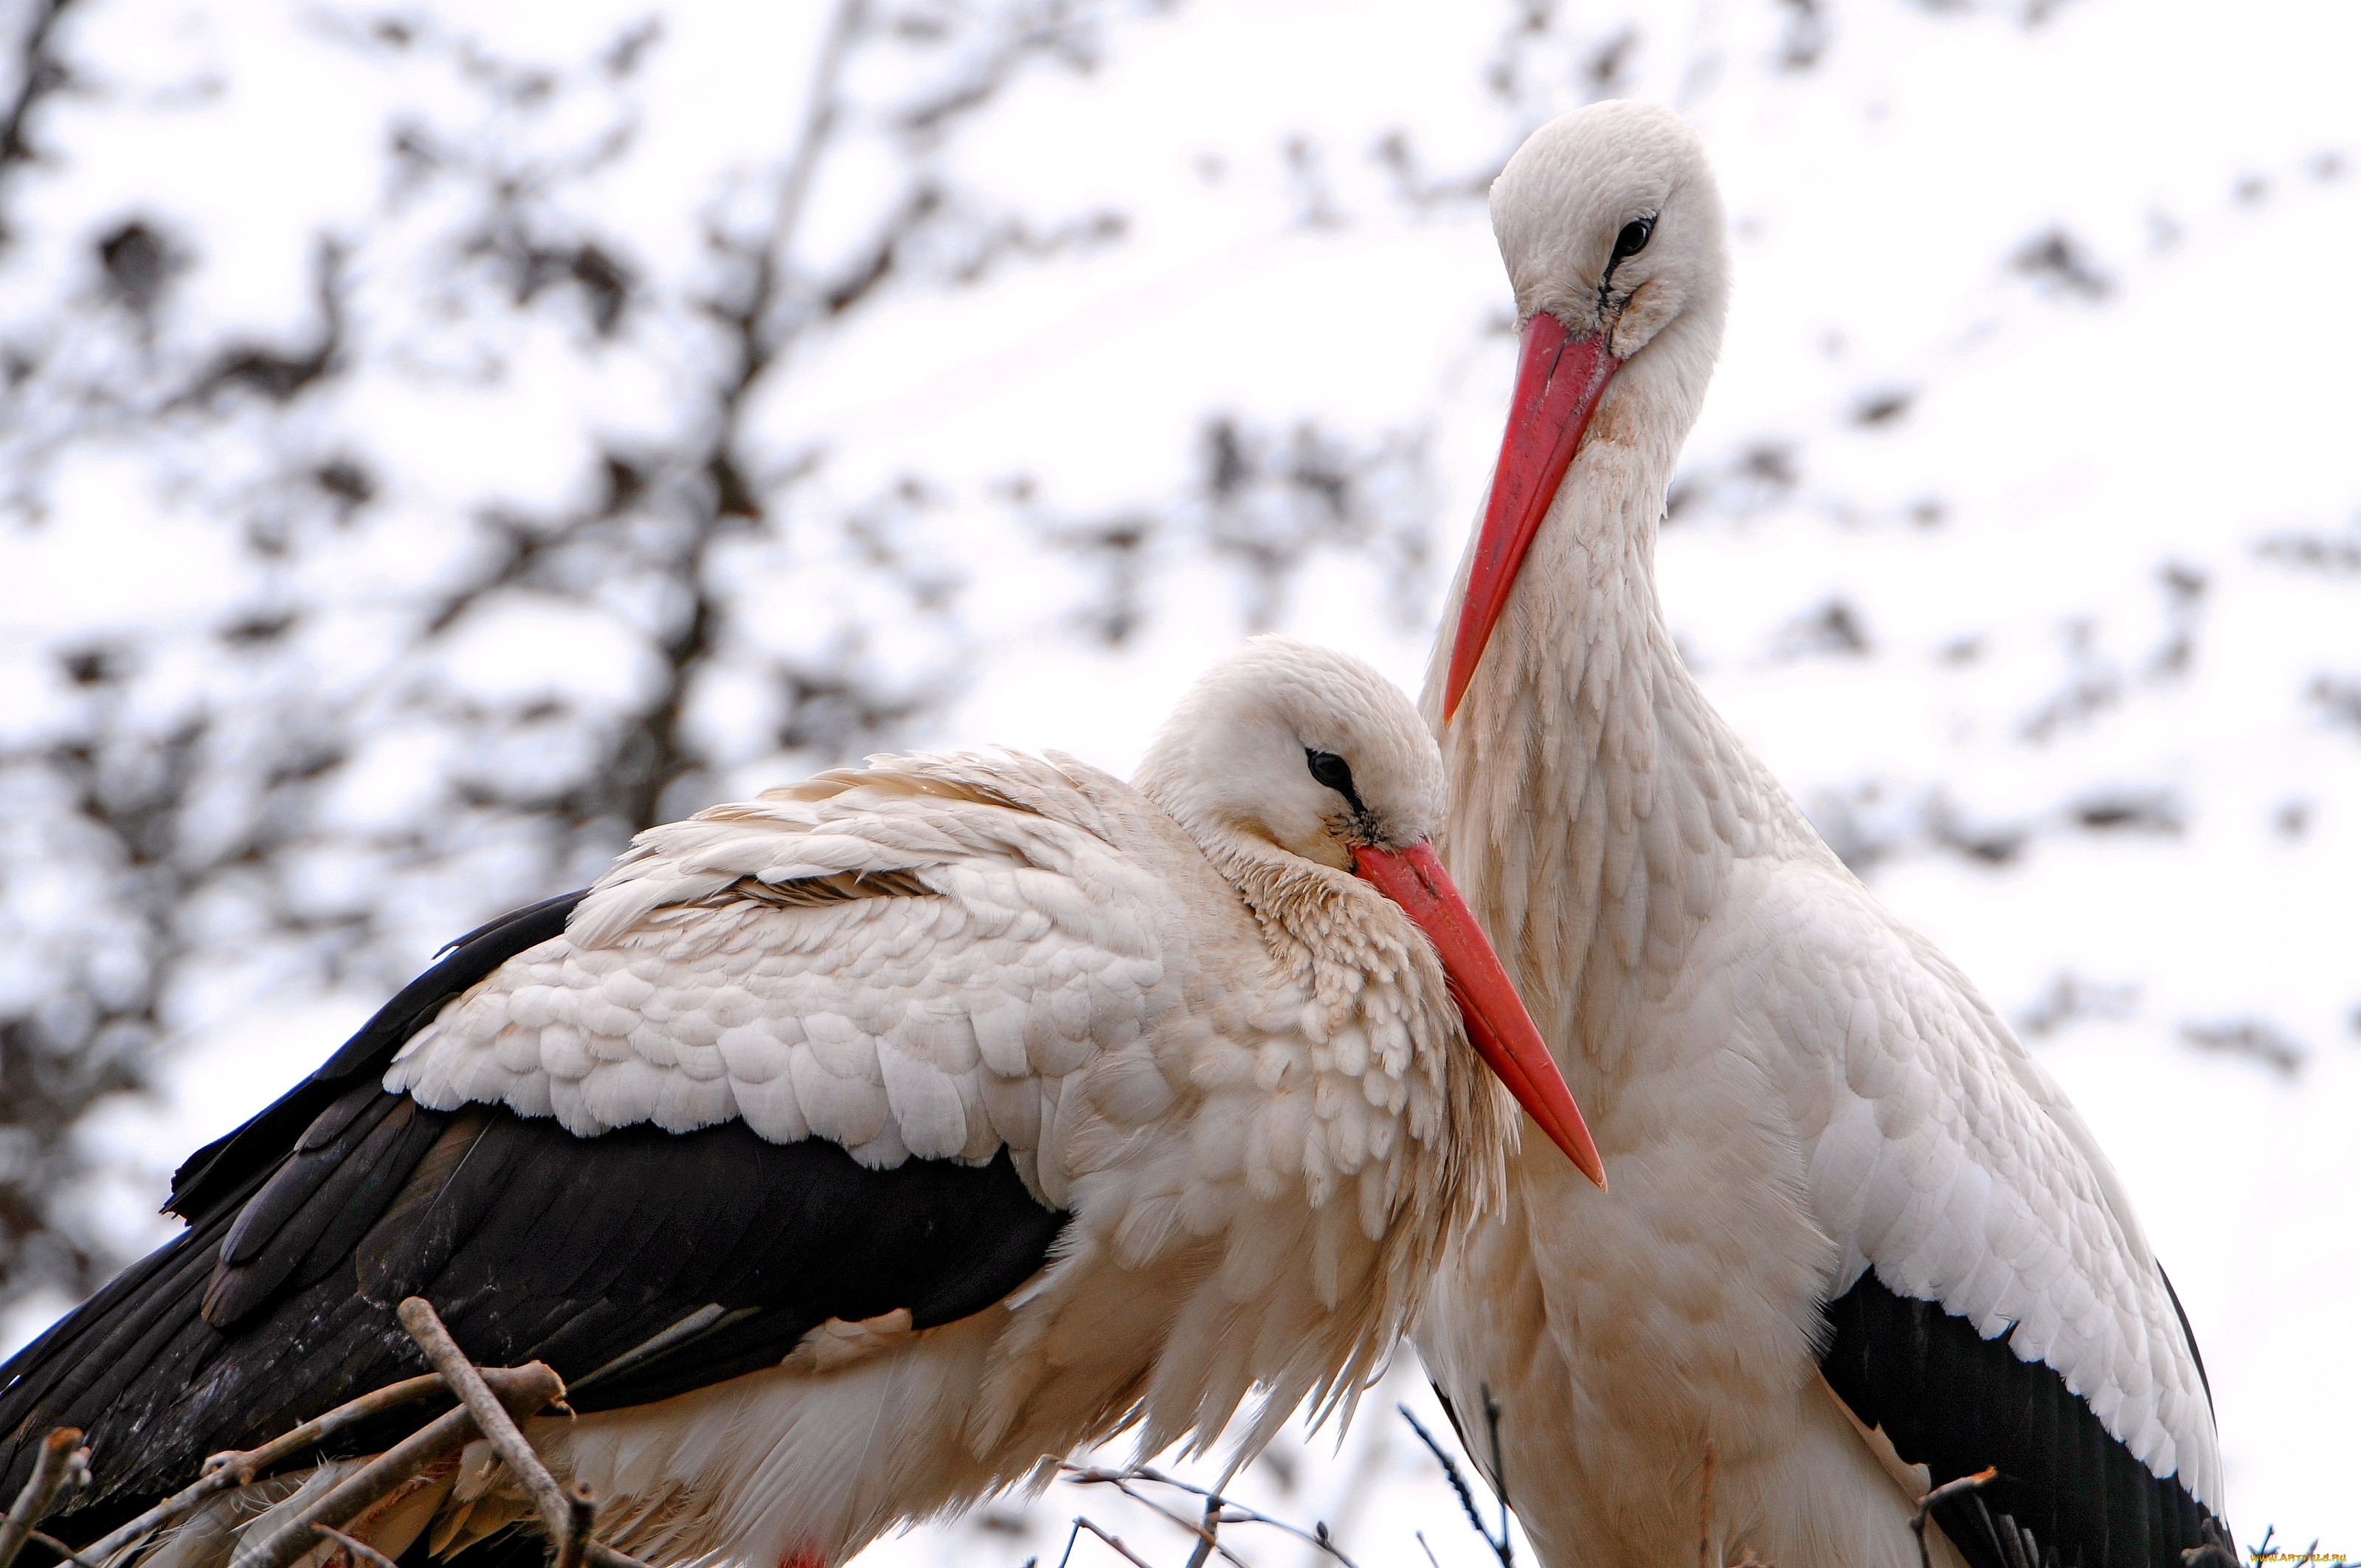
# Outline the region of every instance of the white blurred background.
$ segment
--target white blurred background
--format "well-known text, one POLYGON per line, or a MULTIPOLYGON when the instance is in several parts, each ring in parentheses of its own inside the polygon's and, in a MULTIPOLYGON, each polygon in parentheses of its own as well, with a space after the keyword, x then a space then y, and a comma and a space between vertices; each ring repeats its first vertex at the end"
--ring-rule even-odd
MULTIPOLYGON (((1317 0, 425 3, 289 0, 16 0, 0 16, 0 1348, 12 1348, 167 1229, 153 1214, 172 1165, 314 1065, 445 939, 501 909, 585 882, 637 827, 886 746, 1055 745, 1123 772, 1192 674, 1254 630, 1282 628, 1361 652, 1414 687, 1445 578, 1488 475, 1514 347, 1482 192, 1525 131, 1595 96, 1650 96, 1690 115, 1717 159, 1736 231, 1737 301, 1719 380, 1675 488, 1659 558, 1667 614, 1708 692, 1875 890, 1957 958, 2065 1082, 2125 1175, 2207 1354, 2240 1539, 2361 1554, 2356 1118, 2361 1103, 2361 12, 2349 5, 2139 0, 1542 0, 1443 5, 1317 0)), ((1409 1353, 1347 1435, 1284 1440, 1239 1490, 1372 1567, 1492 1561, 1392 1402, 1439 1426, 1409 1353)), ((1186 1557, 1188 1536, 1100 1490, 1065 1486, 873 1548, 871 1563, 1053 1563, 1082 1511, 1159 1565, 1186 1557)), ((1242 1526, 1232 1543, 1256 1565, 1317 1560, 1315 1547, 1242 1526)))

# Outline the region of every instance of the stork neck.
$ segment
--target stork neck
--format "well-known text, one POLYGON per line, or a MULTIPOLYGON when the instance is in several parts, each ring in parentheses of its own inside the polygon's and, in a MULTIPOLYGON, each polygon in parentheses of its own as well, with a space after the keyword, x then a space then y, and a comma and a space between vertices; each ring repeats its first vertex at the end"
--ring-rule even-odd
POLYGON ((1228 827, 1210 828, 1184 822, 1184 826, 1216 872, 1235 889, 1253 917, 1266 947, 1281 970, 1298 983, 1315 985, 1324 944, 1318 938, 1335 925, 1336 882, 1308 861, 1267 841, 1228 827))
MULTIPOLYGON (((1655 532, 1672 455, 1661 442, 1634 443, 1612 422, 1595 424, 1534 542, 1459 711, 1442 737, 1451 795, 1443 842, 1446 860, 1508 966, 1579 1096, 1608 1092, 1631 1052, 1644 1046, 1645 1003, 1667 989, 1705 914, 1716 906, 1735 861, 1754 849, 1776 794, 1711 709, 1676 651, 1658 605, 1653 570, 1655 532)), ((1440 663, 1427 687, 1431 705, 1440 686, 1440 663)), ((1455 605, 1444 623, 1444 648, 1455 625, 1455 605)))

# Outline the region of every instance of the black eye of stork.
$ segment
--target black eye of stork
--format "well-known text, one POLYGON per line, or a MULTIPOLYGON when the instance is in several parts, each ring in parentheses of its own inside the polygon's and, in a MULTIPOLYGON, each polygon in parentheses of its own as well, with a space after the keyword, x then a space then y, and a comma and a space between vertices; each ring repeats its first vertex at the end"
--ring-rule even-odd
POLYGON ((1340 755, 1307 747, 1305 753, 1310 773, 1315 781, 1343 795, 1356 814, 1364 812, 1365 808, 1356 788, 1348 763, 1340 755))

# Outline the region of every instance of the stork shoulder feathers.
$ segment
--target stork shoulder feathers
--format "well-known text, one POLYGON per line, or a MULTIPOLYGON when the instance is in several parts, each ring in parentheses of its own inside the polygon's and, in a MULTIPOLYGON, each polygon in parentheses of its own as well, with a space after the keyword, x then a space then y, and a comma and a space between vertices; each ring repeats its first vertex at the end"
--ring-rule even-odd
MULTIPOLYGON (((1420 1145, 1442 1136, 1442 971, 1405 921, 1363 922, 1383 951, 1340 949, 1318 1006, 1304 1007, 1300 986, 1323 990, 1290 924, 1240 919, 1238 895, 1167 816, 1123 783, 1080 763, 1003 755, 884 759, 649 831, 585 899, 563 936, 511 959, 410 1039, 384 1080, 435 1110, 493 1102, 588 1136, 646 1122, 679 1133, 739 1118, 769 1142, 825 1137, 876 1168, 913 1157, 984 1162, 1004 1146, 1044 1203, 1070 1207, 1077 1178, 1105 1166, 1132 1133, 1226 1097, 1217 1134, 1195 1138, 1199 1182, 1246 1177, 1266 1200, 1287 1184, 1320 1201, 1393 1148, 1398 1118, 1420 1145), (1268 1080, 1296 1074, 1322 1112, 1304 1117, 1268 1080), (1180 1008, 1195 1009, 1184 1047, 1158 1031, 1180 1008)), ((1364 883, 1296 875, 1297 882, 1386 915, 1364 883)), ((1367 1222, 1376 1235, 1391 1204, 1373 1170, 1367 1222)), ((1135 1250, 1159 1226, 1118 1222, 1135 1250)), ((1196 1220, 1214 1220, 1201 1192, 1196 1220)))
MULTIPOLYGON (((646 1122, 679 1133, 739 1118, 773 1143, 820 1135, 881 1169, 914 1157, 982 1162, 1005 1146, 1052 1207, 1069 1201, 1071 1173, 1060 1160, 1036 1166, 1045 1122, 1054 1134, 1067 1076, 1132 1049, 1181 998, 1164 955, 1174 936, 1172 881, 1196 859, 1156 833, 1152 811, 1117 782, 1072 763, 1001 757, 892 759, 857 774, 835 774, 650 830, 588 894, 565 935, 503 965, 405 1045, 385 1082, 439 1110, 478 1101, 556 1120, 582 1137, 646 1122)), ((1153 1069, 1108 1072, 1133 1089, 1123 1108, 1144 1120, 1173 1102, 1153 1069)))

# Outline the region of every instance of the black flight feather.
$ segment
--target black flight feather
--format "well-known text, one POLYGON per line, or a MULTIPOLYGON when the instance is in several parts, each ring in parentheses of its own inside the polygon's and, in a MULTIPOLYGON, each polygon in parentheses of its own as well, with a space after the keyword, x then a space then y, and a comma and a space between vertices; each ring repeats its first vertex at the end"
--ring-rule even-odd
MULTIPOLYGON (((191 1229, 119 1277, 0 1370, 0 1496, 20 1485, 41 1435, 60 1423, 82 1427, 93 1450, 94 1483, 51 1528, 71 1542, 89 1540, 194 1475, 207 1453, 253 1445, 347 1398, 426 1367, 390 1310, 405 1295, 425 1295, 472 1358, 488 1366, 544 1359, 573 1385, 572 1405, 584 1412, 656 1401, 776 1364, 818 1323, 908 1310, 919 1329, 986 1310, 1038 1270, 1066 1218, 1031 1197, 1005 1149, 982 1167, 920 1158, 875 1171, 825 1139, 772 1145, 737 1120, 682 1135, 642 1124, 588 1139, 494 1105, 433 1111, 379 1087, 389 1063, 409 1036, 507 959, 561 934, 577 894, 498 920, 462 939, 292 1092, 182 1166, 170 1205, 191 1229)), ((418 1409, 344 1433, 334 1453, 379 1448, 423 1418, 418 1409)))
POLYGON ((1883 1430, 1905 1463, 1927 1464, 1933 1486, 1996 1466, 1994 1480, 1935 1508, 1934 1519, 1972 1568, 2180 1568, 2182 1552, 2225 1530, 2175 1477, 2158 1477, 2107 1431, 2090 1407, 2052 1367, 2018 1359, 2004 1334, 1984 1340, 1968 1320, 1887 1288, 1872 1271, 1824 1310, 1832 1335, 1820 1369, 1832 1388, 1864 1426, 1883 1430))

